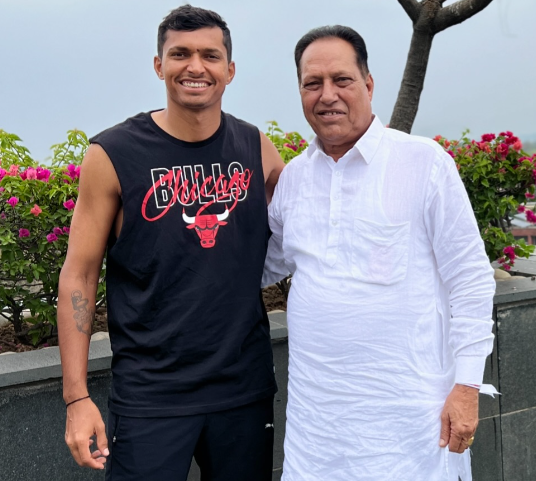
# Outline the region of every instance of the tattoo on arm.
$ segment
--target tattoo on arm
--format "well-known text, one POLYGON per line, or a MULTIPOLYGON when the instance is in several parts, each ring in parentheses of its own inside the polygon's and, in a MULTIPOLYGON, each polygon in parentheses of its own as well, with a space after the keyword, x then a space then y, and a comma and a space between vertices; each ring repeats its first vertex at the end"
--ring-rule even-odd
POLYGON ((80 290, 76 290, 71 293, 71 299, 73 307, 75 311, 74 316, 73 316, 76 322, 78 331, 85 334, 89 337, 91 335, 92 325, 95 313, 95 309, 88 309, 88 299, 83 299, 83 296, 80 290))

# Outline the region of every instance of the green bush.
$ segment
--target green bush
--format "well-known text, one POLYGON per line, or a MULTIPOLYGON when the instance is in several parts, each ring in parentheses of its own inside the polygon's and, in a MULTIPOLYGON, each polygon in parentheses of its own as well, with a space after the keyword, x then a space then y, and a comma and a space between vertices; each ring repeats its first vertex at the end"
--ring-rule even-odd
POLYGON ((455 160, 462 180, 468 193, 490 262, 497 260, 505 270, 510 270, 514 264, 516 257, 528 257, 534 250, 534 246, 527 246, 523 240, 516 240, 511 233, 511 217, 517 213, 523 213, 529 222, 536 223, 536 214, 526 206, 527 201, 534 199, 536 172, 536 154, 530 156, 522 150, 521 140, 509 131, 498 134, 483 134, 480 141, 468 139, 466 131, 460 140, 448 140, 440 136, 435 138, 455 160))
MULTIPOLYGON (((56 307, 59 275, 66 256, 70 224, 78 193, 78 183, 82 158, 88 146, 87 136, 81 131, 69 131, 67 141, 53 146, 51 165, 46 167, 32 159, 27 148, 23 146, 19 137, 0 130, 0 301, 2 310, 0 315, 12 321, 16 334, 22 342, 30 342, 35 345, 56 335, 56 307)), ((100 285, 98 300, 103 298, 104 288, 100 285)))

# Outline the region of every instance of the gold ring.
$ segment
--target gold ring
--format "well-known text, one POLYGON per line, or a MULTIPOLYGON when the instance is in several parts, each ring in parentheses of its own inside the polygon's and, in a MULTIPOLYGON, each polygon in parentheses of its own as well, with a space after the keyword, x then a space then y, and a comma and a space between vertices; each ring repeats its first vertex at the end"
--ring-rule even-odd
POLYGON ((470 446, 473 444, 474 440, 474 436, 473 436, 467 441, 467 445, 470 446))

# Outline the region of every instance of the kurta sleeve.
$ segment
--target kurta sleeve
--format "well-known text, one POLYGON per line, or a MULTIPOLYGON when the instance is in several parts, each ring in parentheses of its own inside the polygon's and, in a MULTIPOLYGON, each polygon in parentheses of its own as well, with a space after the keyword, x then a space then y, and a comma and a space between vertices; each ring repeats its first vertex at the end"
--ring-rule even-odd
POLYGON ((441 279, 448 291, 451 310, 449 344, 452 349, 456 364, 455 383, 481 385, 486 358, 491 352, 493 347, 492 320, 493 298, 495 291, 495 283, 492 269, 484 248, 470 202, 453 160, 445 152, 437 152, 427 189, 424 218, 441 279))
POLYGON ((271 202, 268 207, 269 224, 272 234, 269 240, 267 252, 262 279, 262 288, 274 284, 290 274, 289 270, 285 264, 282 245, 283 239, 283 222, 281 212, 281 200, 284 188, 284 170, 277 184, 271 202))

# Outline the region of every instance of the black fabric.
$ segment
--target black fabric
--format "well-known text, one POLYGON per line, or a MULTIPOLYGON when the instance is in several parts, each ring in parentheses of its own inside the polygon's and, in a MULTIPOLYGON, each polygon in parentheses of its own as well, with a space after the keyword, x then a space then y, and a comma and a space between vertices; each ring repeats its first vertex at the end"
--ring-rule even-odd
POLYGON ((142 113, 92 138, 91 142, 101 145, 111 159, 121 185, 123 208, 123 225, 118 239, 110 238, 106 262, 108 318, 113 358, 110 409, 117 414, 137 417, 180 416, 223 410, 253 402, 275 394, 275 383, 268 322, 260 291, 260 283, 269 234, 259 132, 256 128, 224 113, 220 127, 213 136, 203 142, 187 143, 170 136, 156 125, 149 113, 142 113))
POLYGON ((273 397, 223 412, 167 418, 132 418, 109 413, 107 434, 110 453, 106 463, 106 481, 186 481, 193 455, 200 469, 202 481, 272 481, 274 428, 273 423, 273 397))

